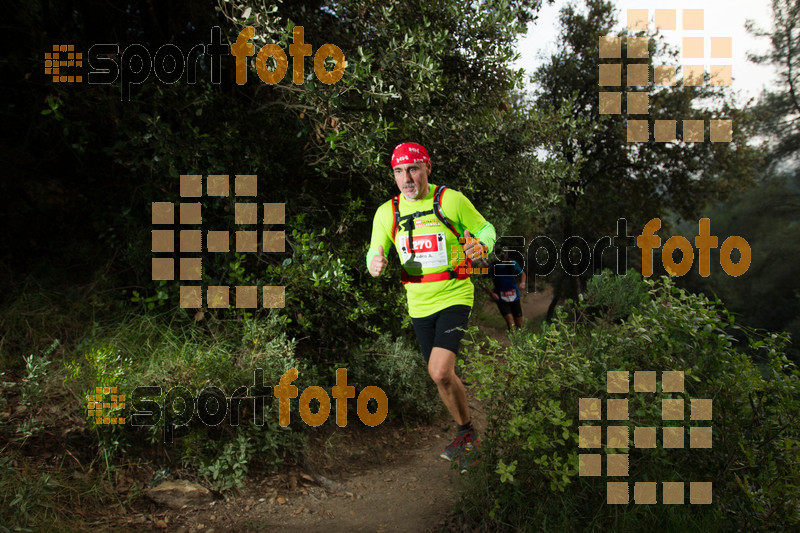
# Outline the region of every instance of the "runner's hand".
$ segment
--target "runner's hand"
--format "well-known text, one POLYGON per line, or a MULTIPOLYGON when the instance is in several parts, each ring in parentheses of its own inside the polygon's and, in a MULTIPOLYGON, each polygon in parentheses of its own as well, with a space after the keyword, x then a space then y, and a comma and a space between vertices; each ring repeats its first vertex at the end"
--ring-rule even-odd
POLYGON ((370 274, 374 277, 380 276, 388 264, 388 260, 384 256, 384 251, 382 246, 379 246, 378 255, 374 256, 371 261, 370 268, 370 274))
POLYGON ((495 301, 499 301, 500 300, 499 295, 494 292, 491 292, 490 294, 492 299, 495 301))
POLYGON ((478 239, 470 235, 469 230, 465 230, 464 234, 465 242, 464 250, 465 252, 466 258, 476 260, 481 258, 483 253, 482 251, 483 249, 478 239))

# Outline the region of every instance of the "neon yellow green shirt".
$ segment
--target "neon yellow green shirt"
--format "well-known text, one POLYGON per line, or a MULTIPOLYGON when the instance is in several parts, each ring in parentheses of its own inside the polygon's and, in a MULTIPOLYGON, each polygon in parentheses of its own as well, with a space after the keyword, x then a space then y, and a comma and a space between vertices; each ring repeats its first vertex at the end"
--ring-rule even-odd
MULTIPOLYGON (((391 199, 380 206, 375 213, 370 247, 365 260, 368 270, 372 258, 378 254, 378 247, 383 246, 384 256, 388 258, 389 248, 393 245, 406 271, 411 275, 445 272, 452 269, 451 261, 455 256, 454 246, 463 253, 463 245, 459 244, 457 237, 432 214, 422 216, 414 219, 414 226, 412 230, 414 253, 408 248, 408 230, 399 228, 395 242, 391 239, 394 220, 391 199)), ((406 284, 409 314, 413 318, 425 317, 454 305, 465 305, 472 306, 474 293, 470 278, 406 284)), ((458 191, 447 189, 441 196, 441 208, 446 219, 450 220, 463 237, 465 228, 492 251, 496 238, 495 229, 477 210, 469 200, 458 191)), ((425 198, 410 203, 401 193, 399 204, 400 216, 432 210, 435 185, 429 183, 429 192, 425 198)))

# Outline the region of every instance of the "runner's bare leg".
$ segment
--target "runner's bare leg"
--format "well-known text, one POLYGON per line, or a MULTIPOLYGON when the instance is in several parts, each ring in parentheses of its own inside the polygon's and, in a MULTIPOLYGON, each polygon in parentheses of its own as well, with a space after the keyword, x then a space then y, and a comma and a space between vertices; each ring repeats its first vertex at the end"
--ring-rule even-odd
POLYGON ((466 424, 470 419, 465 390, 463 383, 454 371, 456 354, 449 350, 434 346, 429 359, 428 368, 429 374, 438 387, 439 394, 452 416, 459 425, 466 424))

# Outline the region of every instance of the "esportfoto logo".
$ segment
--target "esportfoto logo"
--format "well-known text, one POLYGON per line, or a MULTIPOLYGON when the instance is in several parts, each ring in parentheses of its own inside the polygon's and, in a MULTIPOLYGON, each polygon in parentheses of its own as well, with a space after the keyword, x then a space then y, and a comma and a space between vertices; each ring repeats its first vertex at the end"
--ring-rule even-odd
MULTIPOLYGON (((178 205, 180 230, 175 228, 175 204, 171 202, 152 202, 152 223, 159 228, 151 230, 152 238, 151 252, 159 255, 152 258, 152 280, 175 280, 176 261, 173 255, 177 248, 180 253, 177 263, 180 280, 192 282, 180 285, 180 308, 201 308, 205 291, 207 307, 229 309, 230 285, 206 285, 204 291, 202 259, 196 255, 204 251, 212 253, 229 253, 231 249, 231 237, 235 235, 235 252, 240 253, 257 253, 259 249, 259 231, 252 226, 258 223, 259 203, 242 201, 257 194, 257 176, 237 174, 234 180, 234 222, 243 228, 234 232, 202 229, 202 206, 200 202, 182 201, 203 197, 203 175, 180 175, 180 195, 182 200, 178 205)), ((285 230, 262 230, 261 249, 264 253, 281 253, 285 251, 285 230)), ((230 175, 207 175, 205 180, 207 197, 228 197, 230 192, 230 175)), ((236 308, 257 308, 258 285, 235 285, 236 308)), ((283 308, 285 304, 285 286, 262 286, 262 307, 267 308, 283 308)), ((285 221, 285 203, 263 203, 263 221, 264 225, 283 225, 285 221)))
MULTIPOLYGON (((176 386, 166 391, 160 386, 136 386, 127 397, 115 386, 96 387, 87 394, 87 418, 98 425, 125 425, 129 419, 132 426, 153 427, 162 422, 164 443, 172 444, 174 437, 185 436, 188 426, 196 414, 202 424, 211 427, 219 426, 227 419, 231 427, 238 427, 246 412, 252 412, 254 426, 263 426, 266 401, 271 398, 277 399, 278 421, 281 427, 289 426, 291 418, 291 398, 298 398, 299 388, 292 384, 299 376, 298 368, 290 368, 283 373, 276 387, 264 386, 264 370, 258 367, 253 373, 253 387, 239 386, 228 397, 220 387, 206 386, 195 395, 186 387, 176 386), (125 415, 126 405, 129 405, 129 413, 125 415)), ((334 400, 336 426, 346 427, 348 422, 348 399, 355 398, 358 418, 367 426, 375 427, 384 422, 388 414, 388 397, 379 386, 366 386, 357 394, 354 386, 348 385, 346 368, 337 368, 335 385, 331 387, 331 394, 319 386, 306 387, 299 396, 297 407, 302 421, 311 427, 319 427, 327 421, 331 412, 331 395, 334 400), (319 403, 315 413, 311 405, 314 398, 319 403), (369 406, 371 399, 375 404, 374 412, 369 406)))
MULTIPOLYGON (((196 84, 198 79, 198 64, 210 57, 209 70, 211 83, 220 85, 222 59, 226 56, 233 56, 235 60, 236 83, 243 86, 248 80, 248 58, 254 55, 257 74, 263 83, 274 85, 283 80, 288 69, 288 58, 283 49, 276 44, 267 44, 256 53, 254 45, 248 41, 256 36, 254 27, 249 26, 242 29, 234 45, 222 44, 220 27, 216 26, 211 29, 211 39, 209 43, 199 43, 185 53, 175 44, 164 44, 154 54, 142 44, 131 44, 121 52, 118 44, 96 44, 91 46, 87 54, 75 51, 73 44, 56 44, 45 55, 45 74, 52 77, 52 82, 81 83, 85 80, 91 85, 110 85, 120 80, 121 100, 130 100, 131 86, 144 84, 152 74, 162 83, 173 84, 184 78, 187 84, 196 84), (87 76, 83 76, 84 54, 91 69, 87 76)), ((326 43, 314 53, 314 72, 318 80, 329 85, 338 82, 343 76, 346 63, 344 54, 338 46, 326 43), (326 69, 326 62, 331 57, 333 70, 326 69)), ((296 25, 293 29, 293 42, 287 48, 293 62, 292 82, 298 86, 305 82, 305 58, 312 55, 312 45, 304 43, 304 28, 296 25)))
POLYGON ((703 277, 710 276, 711 250, 719 248, 719 263, 725 273, 735 278, 748 272, 752 255, 748 241, 740 236, 729 236, 720 245, 718 237, 710 233, 710 218, 701 218, 698 223, 698 234, 694 239, 697 255, 689 239, 679 235, 669 237, 662 246, 662 239, 654 233, 661 228, 661 219, 653 218, 645 224, 640 235, 635 238, 627 234, 627 220, 621 217, 617 222, 617 235, 601 237, 592 248, 584 239, 578 236, 569 237, 559 246, 547 236, 537 236, 527 244, 527 252, 523 255, 526 244, 524 236, 499 236, 495 244, 495 254, 499 256, 507 251, 509 258, 523 267, 528 278, 535 281, 528 284, 528 291, 536 291, 536 278, 549 275, 560 265, 564 273, 570 276, 582 276, 590 267, 597 271, 602 264, 602 254, 606 248, 616 248, 617 274, 624 274, 627 270, 627 250, 634 245, 641 250, 641 273, 645 278, 654 274, 654 251, 661 247, 661 264, 671 276, 682 276, 688 273, 695 261, 695 254, 698 258, 698 273, 703 277), (673 256, 676 250, 681 250, 681 258, 677 262, 673 256), (546 252, 542 258, 540 251, 546 252), (733 261, 738 254, 738 261, 733 261))

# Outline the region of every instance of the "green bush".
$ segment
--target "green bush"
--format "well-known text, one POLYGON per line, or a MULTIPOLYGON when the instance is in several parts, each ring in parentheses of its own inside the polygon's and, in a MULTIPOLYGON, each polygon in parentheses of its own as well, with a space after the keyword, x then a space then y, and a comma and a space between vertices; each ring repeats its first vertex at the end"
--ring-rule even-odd
POLYGON ((429 421, 442 412, 443 405, 439 398, 437 389, 428 375, 426 366, 418 348, 412 346, 401 337, 393 341, 389 335, 383 335, 367 349, 351 359, 352 365, 348 370, 348 379, 357 391, 367 386, 378 386, 385 392, 389 401, 389 416, 398 416, 405 420, 424 420, 429 421))
POLYGON ((512 335, 512 345, 498 358, 470 349, 468 374, 487 410, 488 421, 483 442, 484 458, 476 475, 471 475, 460 504, 469 522, 486 529, 552 531, 590 530, 639 531, 645 530, 788 531, 797 527, 800 477, 800 374, 783 353, 785 338, 775 335, 759 339, 748 332, 749 345, 738 345, 729 331, 737 327, 732 316, 716 302, 675 288, 669 280, 636 282, 649 292, 649 299, 620 324, 602 321, 592 324, 568 319, 564 311, 538 335, 512 335), (712 449, 690 449, 687 430, 684 449, 663 449, 659 430, 656 449, 578 449, 578 425, 627 425, 632 439, 634 427, 685 426, 712 426, 712 449), (655 370, 659 379, 657 393, 629 393, 629 420, 609 422, 581 422, 578 417, 579 398, 606 398, 606 372, 612 370, 635 370, 655 370), (610 453, 629 452, 629 478, 578 477, 578 453, 610 453), (686 505, 635 505, 631 481, 684 481, 686 505), (629 481, 631 504, 606 505, 606 481, 629 481), (690 481, 713 482, 713 505, 688 505, 690 481), (661 421, 661 398, 684 398, 686 421, 661 421), (713 421, 693 422, 688 419, 691 398, 713 399, 713 421), (684 370, 684 393, 663 393, 660 384, 661 370, 684 370), (756 352, 769 362, 761 369, 750 361, 756 352))
POLYGON ((236 439, 225 443, 221 452, 207 462, 204 461, 198 471, 216 490, 222 492, 231 489, 240 489, 244 484, 248 470, 248 463, 253 453, 252 445, 244 434, 239 434, 236 439))
MULTIPOLYGON (((326 228, 319 232, 293 230, 288 239, 294 251, 291 264, 274 270, 281 275, 274 283, 287 285, 285 313, 292 318, 286 330, 299 338, 308 338, 313 348, 306 353, 315 362, 342 360, 357 352, 364 339, 376 339, 384 332, 400 333, 399 322, 395 319, 404 313, 398 309, 398 302, 406 302, 396 265, 380 278, 375 280, 366 272, 365 261, 367 246, 366 240, 349 238, 330 234, 326 228)), ((292 227, 304 227, 306 223, 302 214, 293 222, 292 227)))
POLYGON ((592 276, 588 281, 585 297, 588 307, 604 318, 611 321, 621 320, 629 316, 634 309, 639 307, 648 300, 649 296, 645 287, 642 283, 642 276, 634 270, 628 270, 626 274, 622 276, 615 275, 611 270, 606 269, 599 275, 592 276))
POLYGON ((25 469, 24 474, 10 456, 1 456, 0 461, 0 532, 21 531, 33 531, 27 528, 40 516, 53 516, 51 495, 57 485, 56 481, 47 473, 37 474, 30 472, 30 468, 25 469))
MULTIPOLYGON (((198 392, 209 386, 219 387, 229 398, 237 388, 254 386, 254 371, 263 369, 263 386, 276 386, 285 371, 293 367, 299 369, 298 388, 320 383, 321 373, 295 355, 296 342, 286 338, 283 321, 277 313, 264 318, 244 317, 239 320, 180 323, 168 320, 168 315, 141 314, 131 316, 107 327, 99 326, 79 346, 72 359, 65 362, 67 373, 66 385, 81 397, 98 386, 113 386, 129 394, 138 386, 161 386, 161 395, 155 399, 162 407, 168 392, 175 387, 185 387, 195 399, 198 392)), ((229 417, 218 426, 210 429, 199 420, 196 410, 191 421, 175 433, 174 445, 163 442, 163 418, 154 427, 98 426, 91 431, 105 470, 111 470, 122 455, 147 455, 147 447, 168 447, 179 452, 168 454, 196 471, 220 490, 238 488, 251 462, 273 469, 286 457, 293 455, 305 445, 304 425, 294 422, 290 428, 279 428, 277 409, 268 399, 265 403, 264 426, 254 426, 251 406, 243 402, 244 411, 236 428, 229 425, 229 417)), ((123 416, 124 412, 119 409, 113 416, 123 416)), ((172 408, 181 410, 181 401, 172 408)), ((85 419, 85 411, 77 416, 85 419)))

